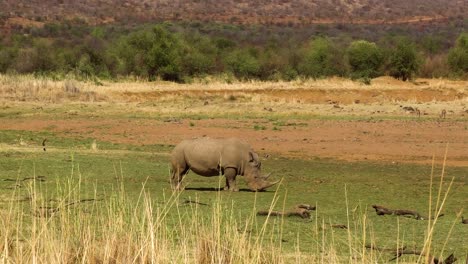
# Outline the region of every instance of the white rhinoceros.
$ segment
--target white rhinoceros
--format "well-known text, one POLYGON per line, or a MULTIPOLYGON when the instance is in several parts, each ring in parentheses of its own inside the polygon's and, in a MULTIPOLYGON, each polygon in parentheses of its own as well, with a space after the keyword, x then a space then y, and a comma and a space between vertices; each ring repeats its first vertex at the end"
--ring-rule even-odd
POLYGON ((178 144, 173 150, 171 154, 171 162, 172 166, 171 173, 171 181, 173 188, 177 190, 181 189, 181 182, 184 175, 190 170, 199 175, 208 177, 224 175, 226 178, 226 183, 225 190, 235 191, 239 191, 235 181, 237 175, 243 175, 250 189, 254 191, 261 191, 279 182, 270 182, 267 180, 268 176, 261 175, 261 163, 258 156, 248 144, 236 138, 220 139, 204 138, 185 140, 178 144))

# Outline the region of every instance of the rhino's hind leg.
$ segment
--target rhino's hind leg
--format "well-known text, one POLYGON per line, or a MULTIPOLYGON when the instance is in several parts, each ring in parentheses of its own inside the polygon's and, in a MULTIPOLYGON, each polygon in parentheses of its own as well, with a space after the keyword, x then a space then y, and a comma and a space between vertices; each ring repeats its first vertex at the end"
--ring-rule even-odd
POLYGON ((179 166, 173 166, 171 170, 171 183, 173 190, 182 190, 181 182, 182 182, 183 177, 187 174, 188 170, 188 168, 184 168, 179 166))
POLYGON ((235 191, 235 192, 239 191, 239 189, 236 184, 236 182, 237 170, 233 168, 226 168, 224 171, 224 175, 226 179, 226 185, 224 189, 224 190, 235 191))

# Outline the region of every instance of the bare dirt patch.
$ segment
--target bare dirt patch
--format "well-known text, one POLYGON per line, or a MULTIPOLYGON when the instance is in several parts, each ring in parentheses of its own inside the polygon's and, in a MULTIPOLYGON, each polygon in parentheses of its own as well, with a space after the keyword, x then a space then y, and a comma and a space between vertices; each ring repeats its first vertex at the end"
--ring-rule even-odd
POLYGON ((174 122, 166 122, 155 120, 123 120, 119 119, 97 120, 76 119, 74 120, 3 120, 0 125, 0 129, 4 130, 53 131, 59 135, 71 137, 83 136, 111 142, 139 145, 158 144, 175 144, 184 139, 203 136, 218 137, 240 137, 251 143, 255 149, 264 154, 272 154, 290 157, 305 158, 325 157, 353 161, 366 160, 392 162, 431 163, 433 154, 440 160, 444 153, 448 143, 448 164, 458 166, 468 166, 468 140, 465 122, 424 122, 391 120, 381 121, 355 121, 315 120, 285 123, 277 130, 273 130, 273 124, 263 120, 238 120, 216 119, 174 122), (262 128, 255 131, 255 126, 262 128))

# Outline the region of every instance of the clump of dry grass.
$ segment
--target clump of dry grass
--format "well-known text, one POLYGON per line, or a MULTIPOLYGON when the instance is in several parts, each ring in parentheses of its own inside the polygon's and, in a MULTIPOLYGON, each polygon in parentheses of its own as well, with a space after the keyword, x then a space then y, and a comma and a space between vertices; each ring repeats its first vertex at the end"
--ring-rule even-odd
POLYGON ((71 79, 67 79, 63 81, 59 81, 44 77, 37 77, 30 75, 6 75, 0 74, 0 98, 9 101, 47 102, 56 103, 67 101, 81 101, 90 102, 107 100, 107 96, 99 92, 99 89, 93 84, 85 82, 81 82, 71 79))

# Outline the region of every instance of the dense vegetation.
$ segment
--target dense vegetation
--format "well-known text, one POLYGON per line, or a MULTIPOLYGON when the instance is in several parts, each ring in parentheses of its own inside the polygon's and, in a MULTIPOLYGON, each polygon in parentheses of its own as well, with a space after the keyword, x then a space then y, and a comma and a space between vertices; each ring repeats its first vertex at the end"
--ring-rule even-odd
POLYGON ((430 34, 416 40, 405 34, 387 34, 373 39, 358 39, 344 35, 313 34, 307 39, 293 38, 275 33, 265 34, 261 42, 253 34, 260 29, 246 29, 241 26, 223 25, 230 28, 223 32, 235 32, 235 34, 218 34, 204 31, 202 26, 197 29, 179 24, 166 23, 141 26, 136 28, 112 26, 93 27, 74 21, 74 23, 50 23, 41 28, 31 28, 27 34, 14 34, 4 38, 0 44, 0 73, 30 73, 51 75, 59 78, 71 74, 77 77, 111 79, 130 76, 152 80, 159 79, 181 82, 186 82, 194 78, 213 75, 222 76, 228 81, 232 79, 289 80, 301 77, 319 78, 330 76, 339 76, 362 80, 366 82, 371 78, 383 75, 390 75, 403 80, 411 80, 414 76, 431 77, 449 77, 466 78, 468 74, 468 34, 462 32, 450 48, 442 39, 430 34))

